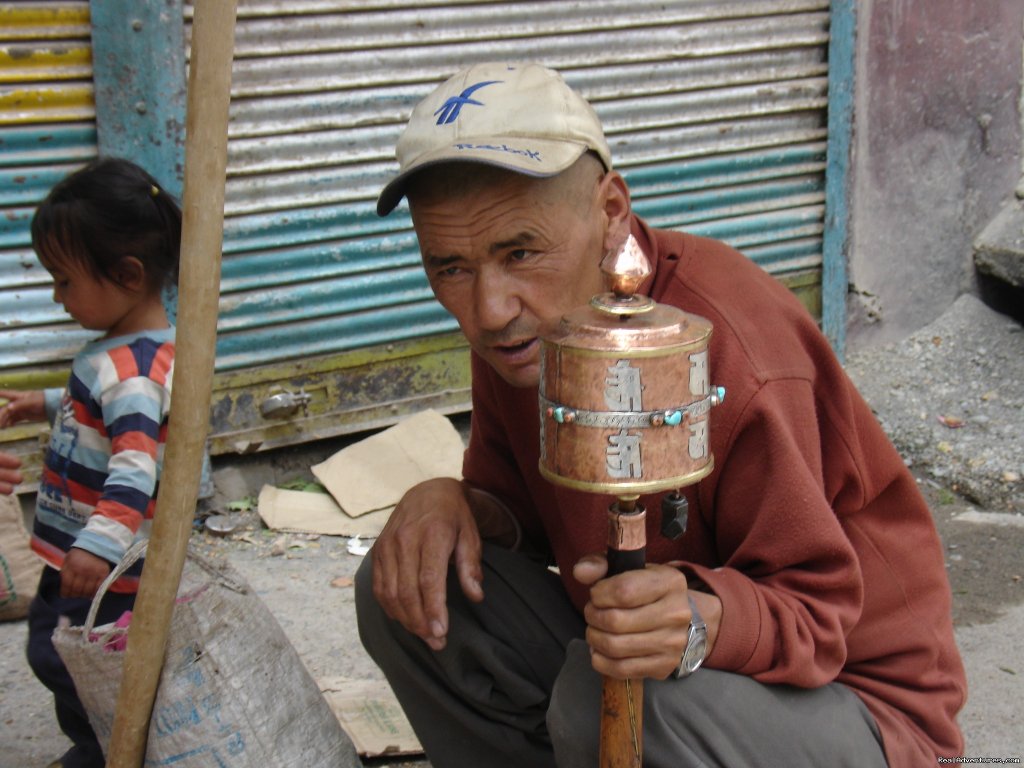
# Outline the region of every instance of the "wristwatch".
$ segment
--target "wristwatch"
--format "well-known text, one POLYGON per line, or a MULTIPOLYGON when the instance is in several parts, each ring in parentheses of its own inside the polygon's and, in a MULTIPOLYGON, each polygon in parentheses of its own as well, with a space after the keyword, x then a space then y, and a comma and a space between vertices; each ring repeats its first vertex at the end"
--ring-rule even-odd
POLYGON ((707 628, 692 597, 688 594, 688 599, 692 614, 688 632, 687 642, 678 667, 672 676, 677 679, 687 677, 698 669, 703 663, 707 648, 707 628))

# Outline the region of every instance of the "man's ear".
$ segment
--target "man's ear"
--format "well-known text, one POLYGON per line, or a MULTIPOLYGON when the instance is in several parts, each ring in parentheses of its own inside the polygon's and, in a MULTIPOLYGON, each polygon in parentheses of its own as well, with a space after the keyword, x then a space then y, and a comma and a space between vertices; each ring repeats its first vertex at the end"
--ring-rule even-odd
POLYGON ((115 281, 120 287, 133 292, 138 292, 144 290, 146 286, 146 274, 144 264, 135 256, 124 256, 118 262, 114 272, 115 281))
POLYGON ((631 202, 628 187, 625 181, 617 171, 608 171, 601 181, 599 190, 601 207, 606 221, 605 236, 603 245, 605 253, 620 248, 630 231, 631 202))

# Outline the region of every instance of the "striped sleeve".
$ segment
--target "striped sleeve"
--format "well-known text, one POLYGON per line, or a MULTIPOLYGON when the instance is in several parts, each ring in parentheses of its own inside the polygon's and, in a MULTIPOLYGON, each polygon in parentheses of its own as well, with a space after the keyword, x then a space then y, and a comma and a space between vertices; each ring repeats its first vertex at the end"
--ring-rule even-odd
POLYGON ((109 441, 109 456, 106 467, 106 477, 93 512, 74 545, 113 562, 119 560, 132 541, 143 520, 152 516, 170 396, 170 383, 173 366, 173 343, 158 344, 148 339, 141 339, 128 346, 114 348, 97 357, 89 396, 79 416, 82 423, 94 418, 96 428, 104 433, 109 441))

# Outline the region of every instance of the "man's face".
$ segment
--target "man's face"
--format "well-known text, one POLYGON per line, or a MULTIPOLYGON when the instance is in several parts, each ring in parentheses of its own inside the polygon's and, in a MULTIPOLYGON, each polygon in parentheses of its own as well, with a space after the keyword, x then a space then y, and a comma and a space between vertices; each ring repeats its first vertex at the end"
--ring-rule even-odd
POLYGON ((488 174, 488 183, 445 194, 419 193, 409 201, 426 272, 437 299, 457 320, 472 348, 513 386, 535 386, 539 383, 540 339, 556 329, 563 315, 603 290, 603 278, 598 265, 604 253, 605 220, 600 208, 597 177, 583 176, 582 184, 567 190, 567 178, 535 179, 516 174, 488 174))

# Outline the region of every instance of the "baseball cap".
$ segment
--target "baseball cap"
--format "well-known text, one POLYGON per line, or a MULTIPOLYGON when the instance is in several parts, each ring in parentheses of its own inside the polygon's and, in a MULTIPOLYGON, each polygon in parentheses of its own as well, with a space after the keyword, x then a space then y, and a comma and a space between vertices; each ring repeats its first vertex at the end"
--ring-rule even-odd
POLYGON ((554 176, 568 168, 588 149, 599 155, 607 170, 611 168, 610 151, 599 120, 592 107, 553 70, 534 63, 485 63, 472 66, 455 74, 416 106, 397 144, 396 151, 400 173, 384 187, 377 201, 377 215, 385 216, 392 211, 404 195, 407 182, 412 174, 433 164, 452 161, 469 161, 482 163, 537 177, 554 176))

